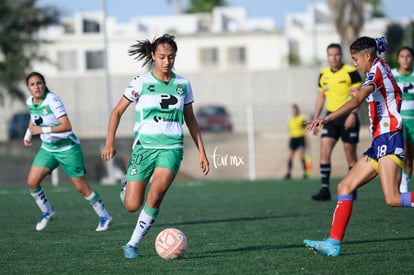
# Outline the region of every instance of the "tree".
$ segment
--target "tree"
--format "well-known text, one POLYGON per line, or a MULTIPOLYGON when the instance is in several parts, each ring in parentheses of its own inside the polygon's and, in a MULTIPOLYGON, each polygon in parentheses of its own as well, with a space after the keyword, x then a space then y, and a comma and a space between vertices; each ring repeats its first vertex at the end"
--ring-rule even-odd
MULTIPOLYGON (((341 38, 342 42, 346 49, 348 49, 351 44, 358 36, 363 26, 364 22, 364 1, 358 0, 327 0, 328 5, 332 12, 332 17, 337 30, 341 38)), ((343 52, 348 54, 347 50, 343 52)))
POLYGON ((214 7, 222 6, 226 6, 227 5, 225 0, 190 0, 188 9, 186 9, 186 13, 201 13, 206 12, 211 13, 214 7))
POLYGON ((25 77, 27 72, 31 69, 31 65, 34 60, 44 60, 47 58, 40 55, 37 50, 40 44, 48 42, 41 39, 37 36, 38 31, 45 27, 58 23, 59 11, 53 7, 35 7, 36 0, 2 0, 0 3, 0 105, 4 105, 4 100, 6 96, 23 101, 26 96, 20 87, 21 82, 25 77))
POLYGON ((414 22, 412 21, 405 27, 402 42, 402 46, 406 46, 413 47, 414 45, 414 22))
POLYGON ((403 39, 404 33, 404 29, 400 24, 396 23, 392 23, 387 26, 385 33, 385 36, 387 40, 387 49, 385 53, 385 56, 388 62, 392 67, 396 67, 398 65, 396 55, 399 48, 401 47, 403 39))
POLYGON ((367 4, 369 4, 371 8, 371 16, 374 18, 378 18, 385 17, 385 15, 383 11, 383 7, 382 0, 367 0, 367 4))

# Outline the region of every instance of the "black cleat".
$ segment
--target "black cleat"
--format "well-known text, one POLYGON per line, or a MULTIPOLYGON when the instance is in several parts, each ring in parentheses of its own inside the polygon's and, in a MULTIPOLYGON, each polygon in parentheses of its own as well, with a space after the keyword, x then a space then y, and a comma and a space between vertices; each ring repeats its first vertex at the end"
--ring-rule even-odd
POLYGON ((319 193, 316 194, 312 196, 312 199, 316 201, 327 201, 331 200, 331 196, 329 188, 324 187, 320 189, 319 193))

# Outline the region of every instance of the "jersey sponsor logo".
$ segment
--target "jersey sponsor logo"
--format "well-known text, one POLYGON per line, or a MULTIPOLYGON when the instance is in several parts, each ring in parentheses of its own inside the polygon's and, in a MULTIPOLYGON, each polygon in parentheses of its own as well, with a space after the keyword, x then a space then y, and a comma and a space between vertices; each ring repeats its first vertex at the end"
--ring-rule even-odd
POLYGON ((365 82, 370 81, 372 81, 374 79, 375 75, 375 73, 372 72, 368 73, 368 74, 365 82))
POLYGON ((404 156, 404 149, 402 148, 397 147, 394 152, 395 155, 400 156, 398 155, 404 156))
POLYGON ((155 86, 152 84, 147 87, 148 91, 153 92, 155 92, 155 86))
POLYGON ((160 105, 162 109, 169 109, 170 104, 171 105, 175 105, 178 101, 178 100, 175 96, 168 94, 164 95, 161 95, 161 100, 160 105))
POLYGON ((172 119, 164 118, 160 116, 154 116, 153 118, 156 123, 157 121, 157 123, 161 121, 168 122, 168 121, 173 122, 174 120, 172 119))
POLYGON ((65 109, 63 105, 59 105, 61 106, 57 106, 57 109, 59 113, 65 113, 65 109))
POLYGON ((43 121, 42 117, 38 115, 34 115, 33 117, 34 119, 34 123, 38 126, 42 124, 43 122, 43 121))
POLYGON ((383 108, 380 102, 375 102, 376 109, 378 114, 382 114, 383 112, 383 108))
POLYGON ((412 83, 409 83, 403 86, 403 92, 406 93, 411 92, 412 94, 413 90, 414 87, 412 83))

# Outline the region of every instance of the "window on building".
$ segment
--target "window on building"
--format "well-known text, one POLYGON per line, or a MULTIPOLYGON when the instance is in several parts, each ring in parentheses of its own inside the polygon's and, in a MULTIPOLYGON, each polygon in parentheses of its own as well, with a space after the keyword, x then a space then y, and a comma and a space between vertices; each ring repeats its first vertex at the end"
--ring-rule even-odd
POLYGON ((86 54, 86 69, 88 70, 103 69, 104 67, 104 54, 103 50, 97 50, 95 51, 87 51, 86 54))
POLYGON ((84 19, 83 22, 83 32, 86 33, 99 33, 100 31, 100 26, 98 22, 93 20, 84 19))
POLYGON ((61 71, 73 71, 78 69, 77 58, 77 52, 74 50, 70 51, 58 51, 57 56, 58 54, 58 69, 61 71))
POLYGON ((244 47, 233 47, 228 49, 228 56, 229 60, 228 60, 230 65, 245 65, 246 63, 246 48, 244 47))
POLYGON ((218 49, 216 48, 202 48, 200 54, 200 61, 202 66, 217 66, 219 62, 218 49))
POLYGON ((73 23, 74 22, 64 22, 63 21, 62 26, 64 29, 64 33, 67 34, 74 34, 75 32, 75 27, 73 23))

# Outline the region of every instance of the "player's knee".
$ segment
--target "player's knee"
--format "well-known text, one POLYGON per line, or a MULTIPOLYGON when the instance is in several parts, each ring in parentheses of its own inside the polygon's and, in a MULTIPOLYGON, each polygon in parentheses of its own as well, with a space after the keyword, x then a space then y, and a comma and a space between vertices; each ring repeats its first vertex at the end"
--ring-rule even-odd
POLYGON ((34 189, 38 188, 40 186, 41 180, 37 178, 32 176, 31 177, 30 173, 27 179, 27 183, 29 188, 33 190, 34 189))
POLYGON ((135 212, 139 209, 140 205, 139 203, 131 202, 133 203, 126 201, 128 200, 125 200, 124 205, 125 210, 129 212, 135 212))
POLYGON ((32 181, 33 180, 28 179, 27 182, 29 189, 35 190, 33 189, 39 188, 37 187, 41 184, 40 183, 32 181))

